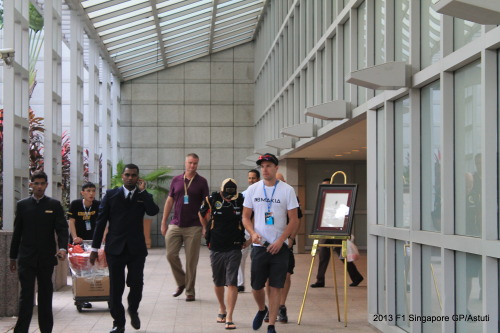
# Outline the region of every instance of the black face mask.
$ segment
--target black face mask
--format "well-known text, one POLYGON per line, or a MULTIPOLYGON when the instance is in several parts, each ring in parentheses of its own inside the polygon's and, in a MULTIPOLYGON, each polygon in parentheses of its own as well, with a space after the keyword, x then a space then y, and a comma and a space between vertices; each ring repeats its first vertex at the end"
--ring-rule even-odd
POLYGON ((235 182, 230 179, 228 179, 222 187, 222 195, 225 199, 229 200, 237 194, 237 186, 235 182))
POLYGON ((235 196, 236 192, 236 187, 231 187, 227 186, 229 187, 225 187, 223 192, 222 193, 222 194, 224 198, 229 200, 233 197, 235 196))

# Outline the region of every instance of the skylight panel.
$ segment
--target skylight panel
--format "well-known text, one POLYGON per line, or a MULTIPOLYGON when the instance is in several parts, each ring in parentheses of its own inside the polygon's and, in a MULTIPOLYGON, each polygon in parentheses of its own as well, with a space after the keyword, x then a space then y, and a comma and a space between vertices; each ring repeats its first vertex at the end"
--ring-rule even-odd
POLYGON ((154 34, 156 34, 156 31, 154 26, 150 26, 142 29, 132 29, 127 32, 124 31, 124 33, 115 37, 107 39, 103 39, 103 43, 107 44, 123 39, 140 34, 146 32, 153 31, 154 29, 154 34))
POLYGON ((135 16, 147 13, 151 13, 151 8, 150 6, 138 10, 122 14, 122 15, 115 16, 98 22, 93 22, 95 27, 99 27, 114 23, 119 22, 126 19, 135 17, 135 16))
MULTIPOLYGON (((217 18, 217 22, 219 23, 222 23, 228 21, 236 20, 242 17, 255 13, 255 16, 258 17, 259 12, 260 14, 260 9, 256 9, 248 12, 244 12, 237 15, 228 15, 228 17, 223 19, 218 18, 220 17, 218 14, 217 18)), ((222 16, 226 16, 225 13, 224 15, 220 15, 222 16)))
POLYGON ((87 8, 93 6, 108 2, 109 0, 84 0, 86 1, 81 1, 81 4, 83 8, 87 8))
POLYGON ((128 9, 132 9, 134 7, 142 7, 146 6, 150 8, 149 0, 129 0, 131 1, 126 1, 107 7, 91 12, 88 15, 91 20, 100 16, 106 15, 111 13, 115 13, 119 11, 123 11, 128 9))
POLYGON ((154 24, 152 16, 147 18, 141 19, 133 22, 127 23, 116 27, 110 28, 112 29, 103 30, 97 33, 101 36, 106 36, 106 35, 125 30, 130 28, 133 27, 139 26, 143 24, 147 24, 148 23, 152 25, 154 24))
POLYGON ((155 40, 156 38, 156 34, 153 34, 139 38, 130 40, 130 41, 122 43, 122 44, 112 46, 108 46, 108 50, 114 50, 116 49, 125 47, 125 46, 137 44, 142 41, 145 41, 149 39, 155 40))
POLYGON ((153 41, 155 42, 152 42, 141 44, 137 46, 129 48, 125 50, 116 52, 114 53, 110 53, 110 55, 112 58, 117 57, 128 54, 132 54, 133 52, 149 47, 147 46, 157 45, 157 41, 153 41))

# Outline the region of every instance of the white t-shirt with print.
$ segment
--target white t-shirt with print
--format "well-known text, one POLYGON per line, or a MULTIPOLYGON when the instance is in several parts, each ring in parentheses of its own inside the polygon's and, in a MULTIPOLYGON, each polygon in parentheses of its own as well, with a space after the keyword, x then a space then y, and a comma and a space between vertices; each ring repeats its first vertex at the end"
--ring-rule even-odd
POLYGON ((245 198, 243 206, 254 210, 254 230, 271 244, 277 240, 283 233, 287 225, 287 212, 298 207, 297 197, 293 188, 285 182, 279 181, 276 186, 266 187, 264 193, 264 181, 262 180, 248 187, 245 193, 245 198), (271 202, 270 210, 273 214, 274 218, 274 225, 268 225, 265 222, 265 213, 268 212, 268 203, 271 202), (274 195, 272 193, 275 188, 274 195))

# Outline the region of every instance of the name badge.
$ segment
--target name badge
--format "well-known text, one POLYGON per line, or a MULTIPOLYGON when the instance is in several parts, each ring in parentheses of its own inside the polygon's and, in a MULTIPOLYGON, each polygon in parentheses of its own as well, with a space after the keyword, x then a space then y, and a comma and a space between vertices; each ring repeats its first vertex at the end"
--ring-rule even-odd
POLYGON ((189 204, 189 198, 187 194, 185 195, 184 196, 184 204, 189 204))
POLYGON ((265 212, 265 224, 268 225, 274 225, 274 217, 272 212, 265 212))
POLYGON ((86 224, 86 230, 89 231, 91 230, 91 222, 90 221, 86 221, 85 226, 86 224))

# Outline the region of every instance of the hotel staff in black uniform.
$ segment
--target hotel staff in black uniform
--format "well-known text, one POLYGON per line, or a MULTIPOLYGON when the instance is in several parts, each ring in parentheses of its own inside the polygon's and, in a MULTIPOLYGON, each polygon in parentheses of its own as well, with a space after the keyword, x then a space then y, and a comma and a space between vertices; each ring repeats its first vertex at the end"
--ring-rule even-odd
POLYGON ((110 333, 123 333, 125 329, 125 311, 122 302, 122 297, 126 282, 130 289, 128 296, 128 312, 131 318, 131 324, 134 329, 140 329, 140 321, 138 313, 139 304, 142 298, 143 282, 143 274, 145 259, 148 254, 144 235, 143 222, 144 215, 155 216, 159 211, 159 207, 154 203, 152 195, 145 190, 146 186, 145 180, 139 179, 139 167, 134 164, 127 164, 122 172, 122 180, 124 185, 115 189, 107 190, 99 208, 99 212, 92 244, 92 252, 90 256, 90 261, 93 265, 97 257, 97 251, 100 247, 106 226, 109 221, 105 249, 110 277, 110 311, 113 318, 113 328, 110 333), (125 281, 125 267, 127 267, 128 273, 125 281))
POLYGON ((68 227, 61 204, 58 200, 45 196, 45 191, 48 185, 47 176, 44 172, 37 172, 32 175, 30 186, 33 191, 32 196, 19 201, 16 208, 16 214, 14 222, 14 231, 10 251, 10 268, 12 272, 18 271, 21 288, 19 314, 14 333, 28 333, 33 311, 35 288, 35 279, 38 284, 38 320, 41 333, 51 333, 53 326, 52 297, 53 293, 52 274, 58 259, 65 260, 67 252, 68 234, 68 227), (57 245, 55 238, 57 233, 57 245))

